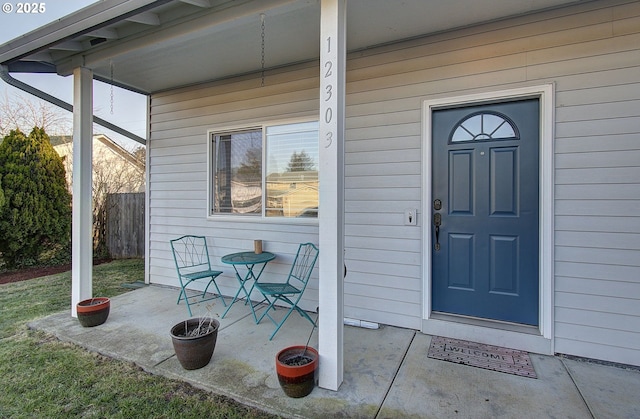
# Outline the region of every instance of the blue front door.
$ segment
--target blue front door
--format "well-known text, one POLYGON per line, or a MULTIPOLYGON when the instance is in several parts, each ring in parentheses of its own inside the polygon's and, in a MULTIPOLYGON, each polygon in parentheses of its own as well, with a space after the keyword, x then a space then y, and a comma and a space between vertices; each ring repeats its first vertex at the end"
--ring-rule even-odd
POLYGON ((522 100, 437 110, 432 114, 432 177, 433 181, 430 224, 432 237, 432 311, 538 326, 539 303, 539 99, 522 100))

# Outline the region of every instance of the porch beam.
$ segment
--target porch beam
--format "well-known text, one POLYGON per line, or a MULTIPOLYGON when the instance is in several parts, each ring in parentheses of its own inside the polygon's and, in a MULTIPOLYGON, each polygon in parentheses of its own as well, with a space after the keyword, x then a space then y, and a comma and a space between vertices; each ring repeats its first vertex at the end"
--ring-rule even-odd
POLYGON ((320 358, 319 387, 337 391, 343 380, 344 370, 343 347, 344 319, 344 151, 345 129, 345 83, 346 61, 346 0, 321 0, 320 75, 319 156, 320 164, 319 245, 320 249, 319 266, 319 352, 320 358))
POLYGON ((73 317, 77 317, 76 304, 81 300, 92 297, 92 260, 93 256, 92 229, 92 180, 93 96, 93 72, 87 68, 79 67, 73 70, 74 77, 73 96, 74 100, 73 113, 73 125, 72 202, 72 298, 71 305, 73 317))

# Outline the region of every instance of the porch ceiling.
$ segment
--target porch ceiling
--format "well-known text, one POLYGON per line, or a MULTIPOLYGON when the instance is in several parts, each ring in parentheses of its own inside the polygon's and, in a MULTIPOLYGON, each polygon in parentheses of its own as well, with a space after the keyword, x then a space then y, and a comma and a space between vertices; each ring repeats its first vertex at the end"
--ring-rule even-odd
MULTIPOLYGON (((265 67, 270 68, 319 58, 320 4, 318 0, 109 0, 92 5, 74 14, 0 46, 0 62, 12 72, 55 71, 63 75, 71 74, 73 68, 82 65, 92 69, 96 78, 146 93, 150 93, 261 70, 261 13, 265 16, 265 67)), ((577 0, 393 0, 348 0, 347 42, 349 52, 400 40, 565 5, 577 0)))

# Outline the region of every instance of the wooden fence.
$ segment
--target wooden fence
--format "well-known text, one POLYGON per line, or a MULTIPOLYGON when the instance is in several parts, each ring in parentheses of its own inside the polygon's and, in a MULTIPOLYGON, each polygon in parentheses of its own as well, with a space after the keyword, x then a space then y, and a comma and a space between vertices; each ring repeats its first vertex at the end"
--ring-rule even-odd
POLYGON ((107 209, 106 238, 107 248, 111 257, 116 258, 132 258, 145 256, 144 241, 145 209, 145 193, 118 193, 116 194, 108 194, 106 199, 107 209))

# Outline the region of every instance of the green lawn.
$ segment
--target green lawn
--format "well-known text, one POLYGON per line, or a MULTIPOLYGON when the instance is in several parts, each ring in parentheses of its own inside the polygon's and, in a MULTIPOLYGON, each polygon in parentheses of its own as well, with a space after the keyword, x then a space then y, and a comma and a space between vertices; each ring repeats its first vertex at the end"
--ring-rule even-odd
MULTIPOLYGON (((68 272, 0 286, 0 418, 56 418, 67 417, 102 418, 276 418, 271 415, 239 404, 227 398, 210 394, 184 383, 149 374, 132 364, 115 360, 90 352, 71 344, 60 342, 56 338, 41 332, 29 330, 26 325, 30 320, 62 310, 70 310, 71 274, 68 272)), ((119 260, 94 267, 93 278, 94 295, 112 296, 129 291, 123 284, 143 279, 144 264, 143 260, 119 260)))

